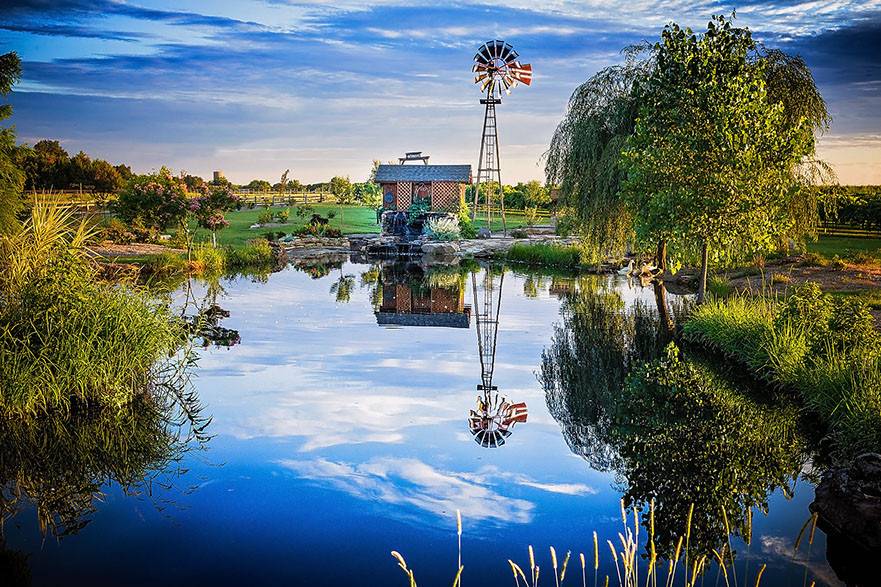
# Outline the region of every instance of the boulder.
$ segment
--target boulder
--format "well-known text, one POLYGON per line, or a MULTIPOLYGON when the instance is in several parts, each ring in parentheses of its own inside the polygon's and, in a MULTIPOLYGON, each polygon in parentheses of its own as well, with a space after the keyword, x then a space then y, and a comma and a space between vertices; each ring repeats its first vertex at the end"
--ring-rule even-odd
MULTIPOLYGON (((841 580, 853 585, 874 584, 865 572, 871 567, 865 563, 881 554, 881 454, 868 453, 858 456, 850 466, 831 468, 824 473, 815 491, 815 498, 809 510, 818 515, 817 525, 827 534, 827 559, 841 580)), ((874 568, 870 574, 878 571, 874 568)))
POLYGON ((460 249, 458 244, 453 242, 427 242, 421 245, 421 250, 426 256, 443 257, 453 257, 458 253, 460 249))

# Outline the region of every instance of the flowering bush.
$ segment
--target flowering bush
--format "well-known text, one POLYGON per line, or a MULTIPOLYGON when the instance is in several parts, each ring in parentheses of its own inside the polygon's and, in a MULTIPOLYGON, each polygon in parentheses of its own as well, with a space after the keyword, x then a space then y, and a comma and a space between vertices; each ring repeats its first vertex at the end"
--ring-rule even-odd
POLYGON ((456 218, 444 217, 438 217, 436 218, 431 218, 425 223, 424 232, 426 236, 433 240, 444 241, 449 241, 458 240, 461 236, 458 220, 456 218))
POLYGON ((163 167, 158 173, 133 176, 126 187, 121 191, 118 198, 112 205, 112 210, 116 216, 130 225, 137 221, 149 229, 160 230, 183 221, 189 211, 189 205, 184 184, 167 169, 163 167))
POLYGON ((228 227, 229 223, 225 217, 225 213, 241 207, 241 199, 234 194, 228 185, 216 185, 211 187, 206 195, 191 199, 189 203, 189 211, 194 214, 200 226, 212 231, 212 241, 216 246, 216 231, 228 227))

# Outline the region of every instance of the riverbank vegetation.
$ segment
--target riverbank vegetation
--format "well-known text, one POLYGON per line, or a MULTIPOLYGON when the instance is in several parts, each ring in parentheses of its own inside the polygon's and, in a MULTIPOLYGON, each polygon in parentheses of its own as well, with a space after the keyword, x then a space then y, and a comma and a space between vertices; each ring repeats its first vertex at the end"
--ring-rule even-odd
POLYGON ((131 283, 106 283, 99 278, 98 269, 87 254, 86 244, 91 234, 85 224, 75 222, 71 215, 56 208, 37 205, 19 229, 0 238, 0 377, 4 382, 0 395, 0 409, 7 413, 34 414, 60 409, 67 410, 75 404, 121 407, 137 395, 147 393, 157 380, 161 363, 183 343, 182 330, 170 316, 166 307, 145 290, 131 283))
POLYGON ((720 353, 749 369, 754 376, 774 386, 790 390, 827 425, 836 441, 838 452, 848 456, 881 449, 881 340, 868 307, 858 299, 823 294, 816 284, 806 284, 781 301, 758 297, 735 297, 723 300, 714 300, 695 309, 683 327, 683 335, 686 341, 720 353))

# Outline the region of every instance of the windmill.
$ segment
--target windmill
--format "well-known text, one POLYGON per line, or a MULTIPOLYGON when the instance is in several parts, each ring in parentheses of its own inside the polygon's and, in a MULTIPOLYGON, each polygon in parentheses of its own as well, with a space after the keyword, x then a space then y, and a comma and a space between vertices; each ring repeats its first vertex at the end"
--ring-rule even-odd
POLYGON ((498 193, 485 193, 484 202, 488 228, 492 219, 492 202, 495 197, 499 198, 503 229, 506 234, 506 225, 501 177, 496 116, 496 105, 501 104, 501 96, 503 91, 507 94, 519 84, 532 85, 532 66, 528 64, 521 64, 518 60, 519 55, 510 44, 500 40, 493 40, 483 44, 475 55, 472 71, 475 75, 474 81, 486 95, 479 102, 485 105, 485 114, 478 167, 478 174, 474 192, 472 212, 472 221, 476 219, 481 183, 496 182, 498 193))
POLYGON ((511 430, 517 422, 527 422, 527 408, 525 403, 512 403, 498 392, 498 387, 493 384, 501 295, 504 278, 504 272, 499 278, 498 289, 495 285, 495 277, 491 269, 487 267, 484 271, 482 297, 480 296, 476 272, 472 272, 473 304, 473 311, 475 315, 481 370, 481 383, 477 385, 478 394, 476 409, 470 411, 468 420, 469 428, 476 442, 484 447, 495 448, 505 444, 505 439, 511 435, 511 430))

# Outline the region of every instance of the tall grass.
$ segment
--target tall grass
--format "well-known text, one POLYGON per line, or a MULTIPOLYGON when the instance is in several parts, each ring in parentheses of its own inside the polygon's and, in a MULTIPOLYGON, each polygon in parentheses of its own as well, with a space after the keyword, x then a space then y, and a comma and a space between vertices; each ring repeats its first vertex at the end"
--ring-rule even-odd
POLYGON ((516 243, 507 252, 507 260, 512 262, 535 266, 548 266, 573 269, 581 266, 583 257, 581 249, 574 245, 563 245, 551 243, 538 243, 534 244, 516 243))
MULTIPOLYGON (((689 543, 693 522, 690 515, 674 549, 667 555, 658 552, 654 532, 654 503, 649 504, 647 513, 635 508, 626 508, 623 499, 621 505, 622 530, 602 544, 595 530, 592 534, 592 550, 579 552, 576 560, 579 567, 574 573, 568 570, 573 551, 567 551, 561 562, 556 549, 552 545, 548 549, 549 566, 544 566, 532 545, 528 545, 526 561, 521 564, 511 559, 507 560, 515 587, 537 587, 542 584, 560 586, 566 584, 567 577, 575 576, 574 584, 583 587, 616 584, 620 587, 672 587, 676 586, 691 587, 705 584, 708 574, 715 567, 717 571, 715 585, 760 587, 767 565, 762 564, 751 572, 748 564, 738 577, 735 552, 730 538, 719 550, 714 550, 712 555, 691 555, 689 543), (600 561, 611 560, 615 573, 600 576, 600 561), (647 523, 647 533, 641 538, 641 516, 647 523), (640 549, 645 549, 645 555, 640 554, 640 549)), ((461 541, 461 517, 457 510, 458 566, 453 576, 452 587, 461 586, 463 573, 461 541)), ((417 587, 415 570, 409 567, 404 556, 399 551, 391 551, 391 555, 405 574, 409 587, 417 587)), ((798 552, 802 539, 802 534, 810 527, 807 543, 813 545, 817 519, 816 514, 808 519, 795 543, 793 557, 798 552)), ((724 509, 720 515, 725 518, 724 509)))
POLYGON ((75 403, 119 407, 129 402, 133 396, 146 391, 154 383, 157 366, 182 343, 182 329, 171 317, 166 306, 156 301, 146 290, 130 284, 102 282, 85 248, 90 233, 85 225, 57 208, 38 203, 18 232, 0 238, 0 382, 0 409, 6 413, 35 414, 69 408, 75 403))
POLYGON ((798 287, 790 297, 778 302, 764 298, 739 297, 712 301, 697 308, 683 327, 683 335, 687 341, 721 353, 748 367, 753 374, 777 386, 796 392, 805 404, 827 424, 836 443, 838 456, 849 457, 868 450, 881 451, 881 340, 867 306, 860 301, 823 294, 815 284, 798 287))

